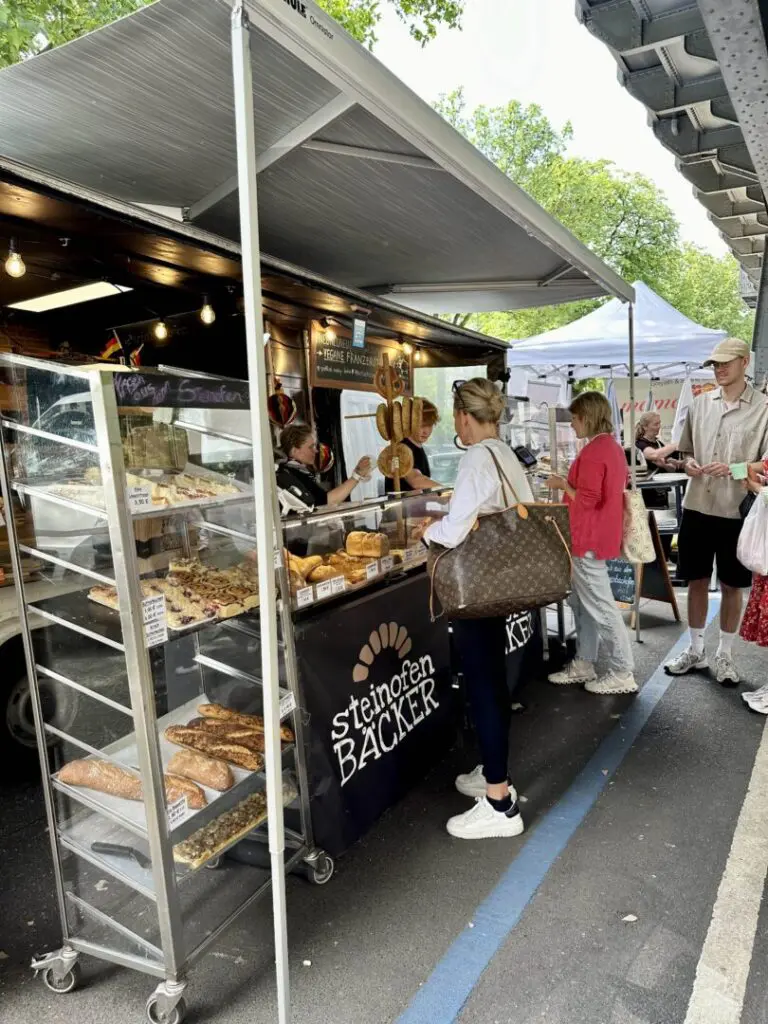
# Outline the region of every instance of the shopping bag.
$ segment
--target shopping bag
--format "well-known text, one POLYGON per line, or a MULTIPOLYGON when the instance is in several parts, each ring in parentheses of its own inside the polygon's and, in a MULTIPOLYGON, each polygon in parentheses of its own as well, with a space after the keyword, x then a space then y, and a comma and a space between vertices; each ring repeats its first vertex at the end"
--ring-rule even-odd
POLYGON ((643 499, 642 493, 638 490, 629 490, 624 492, 624 506, 622 554, 627 561, 634 564, 647 564, 655 561, 656 555, 648 519, 648 512, 643 499))
POLYGON ((768 489, 764 489, 753 504, 747 516, 741 531, 737 547, 737 557, 744 567, 760 575, 768 575, 768 504, 766 500, 768 496, 768 489))
POLYGON ((570 593, 572 568, 568 509, 566 504, 520 502, 494 454, 488 449, 500 478, 504 499, 508 504, 504 510, 479 516, 474 528, 461 544, 451 550, 431 543, 428 558, 428 570, 430 577, 430 611, 433 621, 437 616, 435 597, 439 599, 442 614, 450 618, 478 618, 504 616, 562 601, 570 593))

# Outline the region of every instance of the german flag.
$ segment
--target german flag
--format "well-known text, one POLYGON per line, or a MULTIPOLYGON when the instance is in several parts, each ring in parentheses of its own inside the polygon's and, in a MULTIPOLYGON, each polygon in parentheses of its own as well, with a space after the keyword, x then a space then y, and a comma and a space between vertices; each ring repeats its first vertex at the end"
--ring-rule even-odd
POLYGON ((122 351, 123 347, 116 333, 113 330, 113 334, 100 354, 100 358, 105 360, 122 351))
POLYGON ((144 346, 143 343, 137 348, 133 349, 130 353, 129 360, 129 365, 132 367, 137 368, 142 366, 141 352, 144 346))

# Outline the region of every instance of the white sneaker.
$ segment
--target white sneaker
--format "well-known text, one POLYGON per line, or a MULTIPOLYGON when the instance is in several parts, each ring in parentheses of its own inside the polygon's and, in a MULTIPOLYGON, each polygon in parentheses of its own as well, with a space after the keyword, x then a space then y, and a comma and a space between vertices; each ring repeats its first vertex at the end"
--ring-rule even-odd
MULTIPOLYGON (((458 775, 455 780, 455 786, 459 793, 466 796, 474 799, 478 799, 486 796, 487 790, 487 785, 483 770, 483 765, 478 765, 470 773, 458 775)), ((513 802, 517 802, 517 793, 513 786, 509 784, 509 791, 513 802)))
POLYGON ((609 671, 598 679, 588 682, 585 686, 585 690, 591 693, 601 695, 626 694, 638 692, 638 686, 632 673, 618 673, 609 671))
POLYGON ((742 693, 742 700, 749 709, 753 711, 764 715, 768 715, 768 686, 764 686, 755 691, 749 691, 742 693))
POLYGON ((484 796, 476 800, 475 806, 466 812, 449 819, 446 826, 449 834, 457 838, 468 839, 500 838, 518 836, 524 831, 524 824, 521 815, 513 802, 514 813, 496 811, 484 796))
POLYGON ((560 671, 552 674, 548 676, 549 682, 558 685, 577 685, 586 683, 596 679, 596 673, 592 664, 579 658, 575 658, 560 671))
POLYGON ((737 686, 740 682, 740 678, 731 656, 718 654, 715 658, 714 663, 714 671, 717 682, 724 686, 731 687, 737 686))
POLYGON ((709 666, 706 654, 705 652, 699 653, 690 648, 664 666, 665 672, 670 675, 679 676, 694 672, 707 670, 709 666))

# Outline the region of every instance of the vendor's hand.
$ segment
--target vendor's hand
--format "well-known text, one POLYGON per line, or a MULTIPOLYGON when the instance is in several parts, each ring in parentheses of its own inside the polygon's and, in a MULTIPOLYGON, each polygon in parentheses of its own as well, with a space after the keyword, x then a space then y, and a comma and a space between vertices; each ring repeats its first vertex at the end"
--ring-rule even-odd
POLYGON ((730 468, 728 464, 717 462, 713 462, 702 467, 702 472, 706 475, 717 479, 730 478, 730 468))
POLYGON ((411 539, 416 542, 421 540, 426 530, 432 522, 432 518, 425 518, 420 521, 411 529, 410 534, 411 539))
POLYGON ((688 459, 684 465, 684 470, 687 475, 692 478, 697 478, 703 475, 702 467, 693 459, 688 459))
POLYGON ((567 481, 561 476, 553 474, 543 481, 543 486, 548 489, 552 490, 565 491, 567 486, 567 481))
POLYGON ((372 472, 371 459, 369 456, 364 456, 358 461, 354 471, 366 480, 370 478, 372 472))

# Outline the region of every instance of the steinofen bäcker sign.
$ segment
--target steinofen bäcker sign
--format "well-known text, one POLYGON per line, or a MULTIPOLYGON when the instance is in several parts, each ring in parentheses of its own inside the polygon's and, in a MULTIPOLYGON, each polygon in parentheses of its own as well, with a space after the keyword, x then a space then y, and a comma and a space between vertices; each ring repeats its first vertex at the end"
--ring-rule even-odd
POLYGON ((315 387, 344 388, 352 390, 375 392, 374 380, 376 371, 381 365, 383 353, 388 353, 390 364, 395 367, 403 380, 406 394, 412 395, 412 372, 411 359, 397 342, 366 336, 362 347, 354 347, 350 333, 339 328, 330 332, 323 330, 321 326, 313 323, 311 334, 311 384, 315 387))

